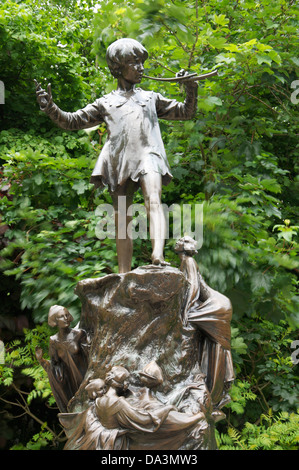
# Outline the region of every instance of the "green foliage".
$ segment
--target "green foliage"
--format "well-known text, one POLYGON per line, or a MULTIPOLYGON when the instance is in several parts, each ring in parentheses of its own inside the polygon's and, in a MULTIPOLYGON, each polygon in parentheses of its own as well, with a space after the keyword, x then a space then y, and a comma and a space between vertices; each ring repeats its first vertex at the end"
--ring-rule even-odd
POLYGON ((54 303, 67 304, 77 320, 80 310, 78 300, 73 291, 76 284, 80 279, 102 275, 104 270, 113 270, 115 266, 115 252, 109 239, 102 242, 95 237, 96 217, 93 209, 103 200, 103 196, 95 199, 93 186, 88 183, 91 163, 96 155, 91 138, 84 132, 78 135, 63 133, 55 131, 25 134, 20 130, 0 132, 0 146, 3 151, 2 156, 5 161, 3 172, 4 185, 10 185, 9 198, 5 196, 1 199, 0 204, 6 214, 5 222, 10 228, 4 233, 9 242, 2 252, 1 268, 6 275, 15 276, 22 284, 21 307, 32 310, 36 321, 46 320, 49 307, 54 303), (24 149, 24 143, 27 139, 27 145, 24 149))
MULTIPOLYGON (((49 306, 58 303, 67 306, 77 322, 80 312, 80 302, 74 294, 74 287, 79 280, 115 272, 117 268, 114 239, 98 240, 95 234, 97 205, 111 201, 107 191, 95 191, 89 180, 92 169, 106 137, 105 126, 90 132, 66 132, 59 129, 37 108, 33 81, 34 77, 44 85, 51 82, 55 102, 64 110, 74 111, 114 88, 115 84, 105 62, 106 47, 115 39, 128 36, 141 40, 149 52, 145 73, 152 76, 172 76, 182 68, 202 74, 217 68, 218 77, 200 83, 197 115, 191 122, 160 122, 167 154, 174 177, 173 182, 163 190, 163 202, 169 206, 176 204, 203 204, 203 244, 196 258, 207 284, 227 295, 233 303, 232 348, 237 379, 231 391, 232 401, 226 408, 227 420, 221 427, 220 446, 238 448, 294 448, 296 439, 291 429, 297 419, 298 374, 290 359, 290 344, 295 338, 298 325, 298 161, 298 107, 291 98, 298 75, 297 9, 294 0, 232 2, 228 0, 189 1, 167 0, 100 1, 69 2, 26 0, 22 2, 7 0, 0 5, 0 79, 5 83, 5 105, 0 107, 1 215, 1 270, 11 281, 13 291, 16 282, 21 288, 20 307, 30 313, 35 323, 46 321, 49 306), (280 440, 275 439, 280 425, 280 440)), ((1 369, 0 381, 4 390, 12 390, 16 382, 16 371, 31 381, 31 388, 26 398, 26 407, 38 401, 53 403, 45 373, 36 362, 32 348, 43 336, 45 349, 47 333, 45 325, 35 325, 23 338, 9 345, 8 362, 1 369)), ((143 79, 142 87, 183 101, 184 95, 176 84, 162 83, 143 79)), ((136 239, 134 247, 134 266, 148 263, 150 256, 150 242, 136 239)), ((52 435, 46 426, 18 448, 43 448, 52 435)), ((175 267, 179 262, 173 251, 174 240, 169 239, 165 251, 166 257, 175 267)), ((138 193, 135 202, 143 202, 138 193)))
POLYGON ((92 36, 90 25, 93 14, 92 10, 79 5, 74 0, 64 6, 59 2, 53 1, 49 2, 33 0, 19 2, 8 0, 0 3, 0 46, 1 78, 5 86, 5 98, 6 105, 3 111, 3 128, 16 127, 27 130, 32 126, 36 127, 46 120, 38 117, 34 95, 34 79, 42 81, 55 83, 54 95, 59 97, 60 104, 75 108, 82 105, 84 101, 93 95, 93 89, 99 87, 99 81, 95 73, 94 58, 90 58, 90 50, 92 46, 92 36))
MULTIPOLYGON (((181 2, 160 0, 120 2, 104 1, 94 19, 95 31, 95 49, 100 64, 104 66, 105 49, 111 41, 124 36, 130 36, 142 41, 149 51, 149 58, 145 63, 147 75, 170 76, 182 68, 201 73, 214 69, 218 69, 218 77, 200 83, 199 91, 198 112, 194 121, 185 123, 162 123, 163 136, 175 183, 165 188, 163 196, 165 203, 170 205, 175 202, 197 204, 204 202, 204 241, 198 257, 205 278, 215 287, 228 294, 233 301, 235 314, 240 317, 258 314, 273 320, 287 318, 294 326, 298 325, 298 298, 296 294, 298 266, 298 231, 296 222, 298 202, 298 158, 297 132, 298 110, 291 101, 291 85, 298 73, 296 19, 298 15, 294 2, 277 1, 245 2, 233 4, 227 0, 205 2, 189 1, 183 7, 181 2), (289 230, 281 232, 278 226, 283 226, 283 220, 289 220, 289 230)), ((178 97, 179 91, 176 85, 143 80, 143 87, 160 91, 167 96, 178 97)), ((174 258, 168 249, 167 254, 171 262, 174 258)), ((107 86, 107 92, 113 86, 111 81, 107 86)))
MULTIPOLYGON (((4 165, 4 185, 10 184, 9 196, 2 197, 3 223, 10 227, 5 235, 10 244, 2 253, 2 268, 7 275, 17 276, 22 286, 22 307, 33 309, 35 320, 45 320, 48 307, 54 299, 67 303, 76 316, 80 310, 72 290, 80 278, 99 275, 116 270, 115 244, 113 240, 96 240, 94 210, 99 203, 110 201, 106 193, 94 192, 88 181, 97 155, 105 138, 105 128, 91 134, 62 132, 54 127, 46 117, 37 111, 33 89, 29 92, 29 75, 52 81, 54 98, 61 106, 71 110, 82 103, 86 104, 99 95, 115 86, 104 60, 107 45, 117 37, 130 36, 141 40, 149 50, 147 73, 154 75, 167 75, 184 67, 200 73, 217 68, 219 77, 200 83, 197 118, 189 122, 161 123, 166 149, 175 179, 163 192, 163 201, 167 204, 204 204, 204 242, 198 258, 204 276, 211 285, 225 293, 232 299, 236 317, 259 315, 274 320, 285 318, 294 325, 298 325, 298 299, 296 295, 298 264, 298 226, 295 219, 298 197, 296 192, 298 151, 296 145, 296 109, 290 99, 291 81, 296 78, 295 44, 296 40, 295 11, 292 3, 281 0, 275 5, 265 0, 256 5, 249 3, 232 6, 229 1, 190 2, 184 6, 177 2, 147 0, 130 2, 103 1, 94 15, 91 2, 68 11, 66 27, 65 8, 53 1, 51 5, 52 21, 48 22, 47 7, 33 2, 6 2, 3 11, 15 12, 9 17, 3 14, 1 33, 14 37, 11 45, 17 61, 25 46, 28 58, 16 83, 22 86, 22 94, 30 104, 25 108, 31 120, 23 116, 21 129, 8 129, 0 134, 0 150, 4 165), (93 67, 92 34, 94 51, 101 69, 93 67), (29 38, 24 45, 17 34, 29 38), (280 228, 289 219, 287 230, 280 228), (45 78, 45 70, 55 70, 45 78), (27 89, 21 79, 25 73, 27 89), (43 62, 37 59, 42 52, 43 62)), ((181 98, 178 86, 171 84, 159 84, 144 79, 143 87, 161 91, 167 96, 181 98)), ((148 244, 137 240, 135 247, 136 264, 147 262, 148 244)), ((12 100, 5 107, 7 127, 16 117, 12 100)), ((15 70, 15 61, 8 61, 9 54, 3 49, 2 58, 5 70, 15 70)), ((172 244, 170 240, 165 253, 174 265, 178 261, 172 253, 172 244)), ((8 96, 19 100, 20 88, 12 93, 7 87, 8 96)))
MULTIPOLYGON (((56 432, 56 426, 51 427, 48 423, 43 421, 39 411, 41 402, 48 410, 53 411, 53 416, 57 417, 57 406, 51 390, 47 374, 37 360, 35 354, 35 348, 38 346, 42 348, 44 352, 44 357, 47 358, 48 347, 49 343, 49 337, 53 332, 48 325, 45 323, 30 329, 24 330, 24 337, 12 341, 6 345, 5 360, 4 364, 0 364, 0 402, 3 407, 2 411, 4 419, 1 427, 5 429, 3 437, 7 437, 11 443, 11 450, 38 450, 45 448, 57 447, 64 439, 62 431, 56 432), (20 417, 26 416, 30 418, 35 424, 37 431, 28 441, 15 443, 12 430, 14 429, 13 421, 16 414, 20 417), (22 414, 18 413, 22 409, 22 414), (35 411, 36 406, 38 411, 35 411)), ((32 423, 30 427, 32 433, 34 426, 32 423)))
POLYGON ((19 373, 31 379, 33 388, 27 395, 26 401, 28 405, 35 399, 39 397, 47 400, 50 405, 55 405, 55 401, 53 398, 47 375, 45 371, 36 360, 35 353, 35 348, 38 346, 47 351, 50 332, 50 327, 46 324, 42 324, 33 329, 24 330, 24 338, 13 341, 6 345, 5 363, 0 365, 0 385, 7 387, 11 386, 19 373))
POLYGON ((244 377, 251 385, 251 390, 258 395, 262 408, 266 411, 271 408, 275 413, 279 410, 288 411, 295 411, 299 394, 298 365, 293 364, 291 357, 291 344, 298 336, 286 322, 282 320, 278 324, 258 318, 254 321, 243 323, 241 335, 248 346, 246 358, 244 355, 236 367, 240 370, 239 378, 244 377))
POLYGON ((283 424, 286 434, 280 439, 279 435, 275 433, 279 426, 273 426, 273 436, 276 435, 276 440, 271 438, 271 449, 282 447, 284 449, 292 450, 298 443, 298 436, 293 433, 295 421, 299 419, 296 414, 298 405, 299 387, 298 372, 299 368, 298 364, 293 363, 291 357, 292 352, 291 345, 298 336, 286 321, 281 320, 278 324, 257 317, 253 319, 247 319, 237 323, 233 321, 232 336, 232 350, 236 379, 230 390, 231 401, 223 410, 227 416, 225 422, 219 423, 218 429, 221 436, 219 443, 221 448, 225 449, 230 447, 247 449, 264 448, 262 442, 268 431, 267 427, 277 422, 283 424), (261 425, 261 416, 272 416, 272 421, 267 422, 266 428, 261 425), (290 420, 290 427, 287 426, 290 420), (283 417, 282 422, 279 417, 283 417))
POLYGON ((29 442, 24 445, 21 443, 13 445, 10 450, 43 450, 43 448, 49 448, 53 440, 53 435, 51 432, 43 430, 46 424, 46 422, 42 427, 40 432, 36 434, 34 434, 29 442))
POLYGON ((227 409, 230 409, 232 413, 234 413, 237 415, 243 415, 245 411, 245 408, 249 401, 253 401, 256 400, 257 396, 256 394, 252 392, 251 387, 252 387, 250 383, 246 381, 242 381, 238 379, 232 386, 230 390, 230 396, 232 401, 227 405, 227 409))
POLYGON ((270 410, 268 415, 261 415, 259 424, 254 424, 246 422, 243 428, 240 432, 229 426, 227 434, 218 434, 217 437, 218 448, 221 450, 298 450, 299 436, 299 411, 293 413, 281 412, 275 417, 270 410))

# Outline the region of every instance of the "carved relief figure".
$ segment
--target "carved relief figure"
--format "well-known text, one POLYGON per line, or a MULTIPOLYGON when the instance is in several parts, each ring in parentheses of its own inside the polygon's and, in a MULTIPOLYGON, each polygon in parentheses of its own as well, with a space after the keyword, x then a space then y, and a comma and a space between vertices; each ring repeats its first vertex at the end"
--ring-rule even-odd
POLYGON ((63 426, 68 439, 64 447, 64 450, 101 450, 100 443, 100 439, 101 433, 104 429, 95 412, 95 400, 103 395, 106 391, 106 385, 104 380, 100 379, 93 379, 89 383, 84 389, 87 391, 89 400, 88 407, 85 411, 78 413, 61 413, 58 415, 60 422, 63 426))
POLYGON ((230 344, 231 334, 230 327, 230 323, 232 315, 232 308, 230 300, 225 296, 208 286, 203 279, 201 275, 197 264, 193 257, 196 252, 196 242, 191 237, 185 236, 178 241, 175 247, 175 251, 180 255, 181 263, 180 269, 184 273, 190 284, 184 317, 183 321, 199 328, 203 335, 200 345, 200 366, 201 370, 206 376, 207 385, 212 397, 213 403, 218 409, 225 405, 230 399, 227 393, 234 379, 234 375, 230 344))
MULTIPOLYGON (((142 390, 133 397, 118 396, 124 392, 129 374, 127 370, 122 367, 112 367, 111 372, 107 374, 106 383, 110 385, 107 392, 103 397, 96 399, 96 412, 99 419, 109 433, 105 437, 105 432, 101 433, 102 449, 127 449, 134 450, 159 449, 178 449, 198 427, 198 423, 206 419, 201 411, 193 415, 178 412, 175 406, 162 403, 150 393, 146 393, 142 390)), ((150 379, 152 387, 154 385, 156 378, 150 379)))
POLYGON ((164 98, 160 93, 145 91, 136 86, 143 79, 144 63, 148 56, 146 49, 138 42, 132 39, 125 38, 116 41, 108 47, 106 56, 108 65, 112 74, 117 80, 117 89, 95 101, 82 109, 72 113, 63 111, 53 102, 50 84, 45 92, 36 81, 37 98, 41 108, 57 125, 68 130, 77 130, 92 127, 105 121, 108 132, 108 136, 92 174, 91 181, 96 187, 107 184, 111 194, 115 211, 116 245, 118 258, 119 272, 123 273, 131 270, 132 251, 133 251, 131 227, 132 216, 128 212, 128 208, 132 205, 134 192, 141 186, 150 225, 150 235, 152 243, 152 264, 165 265, 163 253, 166 233, 166 225, 161 200, 162 185, 167 185, 172 177, 161 136, 158 119, 175 120, 187 120, 192 118, 196 110, 197 90, 198 84, 193 80, 183 79, 187 97, 184 102, 164 98), (125 226, 121 226, 124 217, 119 217, 119 196, 125 196, 125 226))
POLYGON ((46 371, 48 375, 52 391, 59 409, 63 412, 67 411, 67 405, 69 401, 77 391, 82 381, 88 366, 88 350, 87 337, 85 331, 81 329, 75 329, 69 328, 73 318, 69 311, 63 306, 55 305, 50 308, 48 316, 48 324, 53 327, 58 327, 58 332, 54 335, 50 337, 49 349, 50 361, 44 359, 41 348, 36 348, 36 357, 46 371))

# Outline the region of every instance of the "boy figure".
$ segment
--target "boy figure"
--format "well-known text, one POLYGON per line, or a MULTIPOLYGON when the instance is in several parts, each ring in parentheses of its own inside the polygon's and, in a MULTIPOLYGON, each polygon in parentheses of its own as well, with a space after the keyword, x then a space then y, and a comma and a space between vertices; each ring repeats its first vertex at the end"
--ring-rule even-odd
POLYGON ((191 80, 184 80, 186 91, 186 98, 184 103, 164 98, 161 94, 140 89, 135 86, 141 82, 144 69, 143 65, 148 56, 146 49, 136 40, 126 38, 115 41, 108 47, 106 57, 110 71, 117 80, 117 89, 95 101, 84 108, 73 113, 64 112, 53 102, 50 83, 46 93, 36 81, 37 98, 41 108, 57 125, 67 130, 77 130, 95 126, 102 122, 106 123, 108 136, 92 174, 91 181, 97 187, 107 184, 111 195, 115 212, 116 242, 119 272, 122 273, 130 271, 133 251, 132 233, 130 231, 132 216, 128 210, 132 204, 134 193, 140 185, 144 198, 145 206, 150 223, 150 236, 152 244, 152 263, 156 265, 166 265, 163 254, 166 230, 166 225, 161 200, 162 184, 167 185, 172 177, 161 136, 158 118, 170 120, 187 120, 192 118, 196 109, 198 83, 191 80), (119 217, 119 200, 125 200, 125 216, 119 217))

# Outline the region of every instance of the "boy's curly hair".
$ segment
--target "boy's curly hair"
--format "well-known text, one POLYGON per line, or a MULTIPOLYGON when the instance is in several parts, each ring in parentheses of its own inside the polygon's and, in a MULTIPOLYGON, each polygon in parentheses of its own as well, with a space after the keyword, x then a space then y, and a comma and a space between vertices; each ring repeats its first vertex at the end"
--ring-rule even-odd
POLYGON ((107 63, 110 70, 112 74, 115 78, 119 77, 121 73, 121 67, 129 58, 136 57, 141 58, 143 62, 148 58, 148 53, 144 46, 137 41, 133 39, 129 38, 123 38, 114 42, 107 48, 106 57, 107 63))

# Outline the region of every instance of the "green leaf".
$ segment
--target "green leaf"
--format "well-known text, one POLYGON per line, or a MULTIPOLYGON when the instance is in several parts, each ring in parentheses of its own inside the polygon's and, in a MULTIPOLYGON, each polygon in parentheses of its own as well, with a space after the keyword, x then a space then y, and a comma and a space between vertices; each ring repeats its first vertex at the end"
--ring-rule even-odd
POLYGON ((265 179, 260 182, 263 187, 271 192, 276 193, 276 194, 281 192, 281 187, 277 180, 269 178, 270 179, 265 179))
POLYGON ((210 111, 210 110, 214 109, 215 106, 222 106, 222 102, 221 98, 214 96, 209 96, 209 97, 202 99, 200 99, 198 104, 198 108, 206 111, 210 111))
POLYGON ((37 185, 41 185, 43 181, 43 177, 42 174, 38 174, 34 175, 33 179, 37 185))
POLYGON ((88 191, 89 187, 89 183, 85 181, 81 180, 79 181, 78 181, 73 184, 73 188, 77 193, 78 194, 84 194, 87 189, 88 191))
POLYGON ((264 63, 265 63, 270 66, 271 66, 272 62, 272 57, 271 59, 270 55, 260 54, 256 54, 257 62, 260 65, 264 63))
POLYGON ((261 273, 256 273, 252 279, 251 284, 253 291, 257 291, 262 290, 266 292, 269 292, 271 287, 271 278, 269 274, 261 273))

